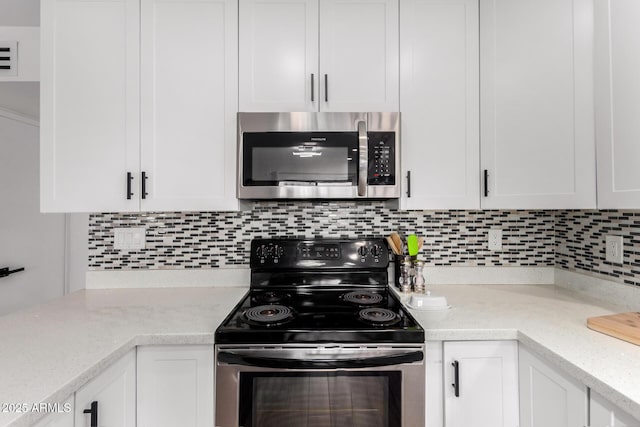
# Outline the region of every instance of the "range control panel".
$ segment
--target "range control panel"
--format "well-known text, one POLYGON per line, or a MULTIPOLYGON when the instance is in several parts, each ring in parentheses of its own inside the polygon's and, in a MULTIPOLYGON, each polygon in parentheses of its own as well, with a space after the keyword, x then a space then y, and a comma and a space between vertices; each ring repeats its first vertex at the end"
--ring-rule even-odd
POLYGON ((395 133, 391 132, 368 132, 368 177, 367 179, 368 185, 395 185, 395 177, 396 173, 395 166, 395 133))
POLYGON ((256 239, 251 242, 251 253, 250 260, 251 268, 289 269, 294 268, 337 268, 341 269, 362 268, 387 268, 389 260, 388 249, 385 239, 364 239, 344 240, 322 239, 313 240, 293 239, 256 239))

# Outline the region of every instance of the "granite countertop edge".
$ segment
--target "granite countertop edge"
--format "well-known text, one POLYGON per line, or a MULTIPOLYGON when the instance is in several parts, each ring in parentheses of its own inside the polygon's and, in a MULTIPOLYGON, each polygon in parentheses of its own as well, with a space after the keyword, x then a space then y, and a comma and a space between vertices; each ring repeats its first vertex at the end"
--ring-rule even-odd
MULTIPOLYGON (((39 362, 62 371, 51 383, 38 387, 17 383, 22 386, 17 400, 30 399, 39 402, 62 402, 110 365, 136 347, 144 345, 213 345, 216 328, 246 293, 247 288, 187 288, 92 290, 80 291, 55 301, 0 318, 0 342, 11 343, 12 338, 23 348, 38 347, 25 331, 42 326, 45 316, 57 317, 65 325, 69 316, 72 327, 84 332, 92 326, 104 326, 104 332, 82 338, 78 343, 94 342, 99 347, 85 357, 76 357, 80 366, 75 368, 73 355, 61 366, 55 359, 63 354, 74 353, 72 349, 59 350, 45 356, 20 358, 9 350, 0 350, 0 365, 17 372, 39 362), (136 326, 127 325, 130 318, 143 322, 136 326), (22 333, 12 331, 13 326, 22 327, 22 333), (53 357, 55 362, 47 362, 46 356, 53 357), (175 319, 164 319, 170 313, 175 319), (155 325, 162 318, 164 323, 155 325)), ((618 307, 550 285, 434 285, 436 291, 447 295, 455 309, 431 322, 432 315, 410 310, 425 330, 425 341, 486 340, 517 340, 547 362, 599 393, 626 412, 640 420, 640 389, 635 395, 610 373, 592 367, 594 358, 610 355, 613 361, 622 365, 617 367, 621 376, 640 370, 640 347, 579 327, 583 322, 582 313, 597 315, 614 313, 618 307), (552 318, 538 319, 517 317, 517 304, 539 304, 550 301, 551 307, 538 306, 533 314, 552 318), (565 348, 577 343, 585 349, 599 345, 597 354, 576 355, 565 348), (564 344, 561 332, 566 327, 575 340, 564 344), (550 327, 554 322, 559 323, 557 331, 550 327), (532 325, 541 327, 539 331, 531 329, 532 325)), ((46 415, 37 413, 0 413, 0 426, 13 427, 29 426, 46 415)), ((12 400, 10 384, 0 383, 0 403, 12 400)), ((68 344, 70 337, 61 329, 60 346, 68 344)), ((25 372, 26 382, 32 381, 35 374, 25 372)), ((57 341, 54 332, 51 341, 57 341)))

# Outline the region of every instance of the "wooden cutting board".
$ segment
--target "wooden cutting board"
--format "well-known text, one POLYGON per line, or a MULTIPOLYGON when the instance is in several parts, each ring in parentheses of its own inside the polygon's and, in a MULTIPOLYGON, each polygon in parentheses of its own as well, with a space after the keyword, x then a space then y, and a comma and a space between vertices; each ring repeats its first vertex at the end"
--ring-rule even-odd
POLYGON ((589 328, 634 344, 640 345, 640 312, 631 312, 612 315, 587 318, 587 325, 589 328))

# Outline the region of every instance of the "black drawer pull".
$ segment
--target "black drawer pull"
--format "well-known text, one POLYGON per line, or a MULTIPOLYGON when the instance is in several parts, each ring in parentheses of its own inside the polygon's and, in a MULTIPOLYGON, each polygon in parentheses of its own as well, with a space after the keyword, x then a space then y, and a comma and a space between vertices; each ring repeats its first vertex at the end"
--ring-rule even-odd
POLYGON ((455 397, 459 397, 460 395, 459 382, 459 361, 455 361, 451 364, 454 368, 454 384, 453 382, 452 386, 454 389, 454 393, 455 397))
POLYGON ((19 268, 12 270, 11 270, 7 267, 3 267, 5 268, 0 268, 0 278, 6 277, 12 274, 23 271, 26 269, 24 268, 19 268))
POLYGON ((126 198, 130 201, 133 195, 132 188, 132 186, 133 175, 131 172, 127 172, 127 187, 126 198))
POLYGON ((90 409, 86 409, 82 412, 85 414, 89 414, 91 415, 90 420, 90 427, 98 427, 98 402, 94 400, 91 404, 91 408, 90 409))
POLYGON ((12 50, 8 47, 0 47, 0 52, 9 52, 12 50))
POLYGON ((147 188, 147 181, 148 177, 146 173, 147 172, 142 172, 142 184, 141 182, 142 188, 141 187, 142 193, 142 199, 146 199, 147 195, 148 195, 147 188))
POLYGON ((484 197, 488 197, 489 190, 488 189, 488 170, 485 169, 484 172, 484 184, 483 182, 484 188, 484 197))
POLYGON ((12 58, 10 57, 6 57, 2 56, 4 57, 0 57, 0 61, 8 61, 12 58))
POLYGON ((315 78, 314 73, 311 73, 311 102, 314 102, 315 95, 314 90, 315 92, 315 85, 314 80, 315 78))

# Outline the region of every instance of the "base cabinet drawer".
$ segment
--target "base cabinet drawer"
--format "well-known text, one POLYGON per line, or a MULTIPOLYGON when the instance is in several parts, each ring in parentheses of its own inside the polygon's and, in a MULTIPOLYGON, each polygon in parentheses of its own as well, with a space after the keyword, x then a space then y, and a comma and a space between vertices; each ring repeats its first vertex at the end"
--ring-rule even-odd
POLYGON ((132 350, 76 392, 75 399, 75 427, 136 427, 136 351, 132 350))
POLYGON ((443 347, 444 389, 444 411, 446 427, 518 427, 518 374, 517 361, 518 347, 516 341, 461 341, 459 342, 445 342, 443 347))
POLYGON ((640 427, 640 420, 637 420, 613 405, 596 392, 591 391, 590 396, 590 420, 589 427, 640 427))
POLYGON ((556 369, 532 354, 529 350, 521 346, 519 352, 520 412, 520 427, 582 427, 587 426, 587 417, 588 399, 586 386, 556 369))
POLYGON ((138 406, 138 427, 211 427, 214 423, 214 355, 213 346, 203 345, 184 346, 138 346, 138 370, 137 374, 138 392, 137 396, 138 406))

